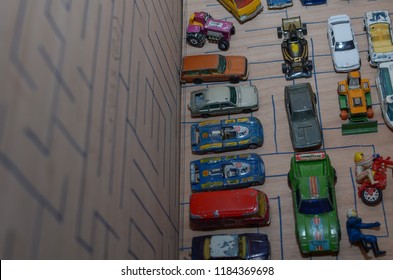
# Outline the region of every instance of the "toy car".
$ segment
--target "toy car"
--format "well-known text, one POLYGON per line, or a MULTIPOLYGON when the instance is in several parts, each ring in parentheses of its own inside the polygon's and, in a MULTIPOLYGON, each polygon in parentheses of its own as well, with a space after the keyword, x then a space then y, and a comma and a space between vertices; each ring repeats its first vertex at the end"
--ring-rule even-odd
POLYGON ((369 121, 368 119, 373 117, 374 113, 372 107, 372 102, 370 90, 370 84, 368 79, 362 79, 359 71, 352 71, 347 74, 347 79, 339 82, 337 91, 338 95, 340 110, 340 117, 343 121, 349 119, 349 123, 342 124, 342 135, 346 135, 355 134, 377 132, 378 128, 377 121, 369 121))
POLYGON ((200 84, 204 82, 209 82, 228 81, 232 83, 237 83, 241 80, 247 80, 249 68, 247 58, 243 56, 225 56, 217 54, 207 54, 205 55, 201 55, 187 56, 183 57, 182 67, 180 81, 183 83, 191 83, 200 84))
POLYGON ((208 191, 239 188, 260 185, 262 185, 265 181, 265 169, 263 159, 257 154, 252 153, 250 154, 241 154, 232 156, 228 156, 205 158, 193 161, 190 164, 190 174, 191 188, 192 192, 208 191))
POLYGON ((301 0, 302 5, 305 6, 317 5, 326 4, 326 0, 301 0))
POLYGON ((230 150, 236 150, 249 148, 254 149, 263 145, 264 137, 262 124, 258 118, 254 117, 244 117, 244 118, 220 120, 213 120, 196 123, 191 126, 191 140, 192 152, 196 154, 201 154, 217 152, 222 152, 230 150))
POLYGON ((336 15, 328 18, 328 24, 327 35, 331 54, 334 68, 336 72, 347 72, 359 69, 361 64, 359 53, 352 26, 350 19, 347 15, 336 15))
POLYGON ((251 188, 228 190, 220 191, 193 193, 190 197, 189 211, 190 215, 190 226, 192 230, 206 230, 227 228, 253 226, 265 226, 270 224, 270 217, 269 200, 267 196, 264 192, 251 188))
POLYGON ((240 86, 229 86, 211 87, 191 92, 190 102, 188 108, 191 112, 191 117, 208 117, 214 115, 242 113, 251 113, 259 108, 258 90, 255 86, 247 85, 240 86))
POLYGON ((256 260, 266 260, 270 259, 270 253, 271 249, 267 234, 255 233, 245 233, 243 234, 231 234, 209 235, 193 237, 192 242, 191 258, 194 260, 219 260, 223 259, 256 260))
POLYGON ((290 132, 290 135, 293 147, 295 151, 317 149, 322 145, 322 132, 317 114, 316 101, 316 97, 309 83, 304 83, 287 86, 284 88, 284 97, 290 132))
POLYGON ((263 9, 263 5, 262 5, 260 0, 217 0, 241 23, 243 23, 251 19, 260 13, 263 9))
POLYGON ((206 39, 210 42, 217 43, 220 50, 225 51, 229 49, 230 43, 231 35, 235 34, 235 28, 233 23, 226 21, 213 19, 209 13, 203 12, 194 12, 189 19, 189 23, 187 28, 186 39, 187 43, 195 47, 203 47, 206 41, 206 39))
POLYGON ((268 9, 281 9, 287 7, 294 5, 293 4, 292 0, 267 0, 268 9))
POLYGON ((393 78, 393 62, 380 63, 377 70, 376 83, 377 90, 379 102, 380 104, 383 117, 388 127, 393 130, 393 88, 392 84, 393 78))
POLYGON ((284 39, 281 45, 282 55, 283 53, 284 62, 282 65, 282 72, 284 73, 287 80, 291 80, 297 78, 307 78, 311 77, 312 73, 313 65, 311 60, 308 60, 308 45, 307 40, 302 36, 307 34, 307 28, 306 24, 302 23, 300 17, 284 18, 282 20, 282 26, 277 28, 277 34, 280 39, 284 34, 284 39))
POLYGON ((335 171, 331 164, 329 157, 325 152, 311 152, 309 153, 297 153, 292 157, 290 165, 290 170, 288 174, 288 182, 292 192, 293 205, 295 220, 296 236, 300 250, 303 254, 312 254, 318 252, 322 252, 335 253, 339 251, 340 245, 341 233, 338 215, 335 190, 336 176, 335 171))
POLYGON ((365 31, 366 31, 368 43, 368 54, 367 58, 371 66, 377 66, 379 63, 384 62, 393 61, 393 43, 391 21, 388 11, 379 10, 381 11, 373 11, 365 13, 363 26, 365 31))

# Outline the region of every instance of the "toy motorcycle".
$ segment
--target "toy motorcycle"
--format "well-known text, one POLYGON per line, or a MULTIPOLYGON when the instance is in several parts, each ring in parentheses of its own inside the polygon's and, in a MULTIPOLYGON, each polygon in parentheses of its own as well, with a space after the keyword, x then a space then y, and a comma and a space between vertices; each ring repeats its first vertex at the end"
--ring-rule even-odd
POLYGON ((365 179, 359 187, 358 185, 358 195, 365 204, 369 206, 374 206, 379 204, 382 200, 382 190, 386 189, 387 177, 387 168, 393 169, 393 161, 388 157, 384 159, 382 156, 378 155, 373 159, 372 169, 374 180, 379 182, 372 185, 369 179, 365 179))

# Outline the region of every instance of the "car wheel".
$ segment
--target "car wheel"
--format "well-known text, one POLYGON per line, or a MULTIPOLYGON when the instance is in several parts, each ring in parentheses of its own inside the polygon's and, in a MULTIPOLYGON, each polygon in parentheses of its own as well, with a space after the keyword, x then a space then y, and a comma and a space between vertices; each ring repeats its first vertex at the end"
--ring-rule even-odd
POLYGON ((290 189, 292 189, 292 186, 290 180, 289 171, 287 174, 287 183, 290 189))
POLYGON ((231 35, 235 35, 236 31, 235 26, 232 26, 231 31, 231 35))
POLYGON ((206 41, 206 36, 202 34, 198 33, 187 33, 186 41, 191 45, 199 48, 203 47, 206 41))
POLYGON ((256 149, 259 147, 255 144, 251 144, 247 147, 250 149, 256 149))
POLYGON ((281 27, 277 27, 277 35, 279 39, 281 39, 283 34, 282 29, 281 27))
POLYGON ((367 53, 367 59, 369 63, 371 59, 369 51, 367 53))
POLYGON ((202 84, 203 82, 203 80, 199 78, 197 78, 193 80, 193 83, 196 84, 202 84))
POLYGON ((308 35, 307 26, 304 22, 302 25, 302 29, 303 35, 307 35, 307 33, 308 35))
POLYGON ((210 117, 210 114, 202 114, 201 116, 202 118, 206 118, 210 117))
POLYGON ((218 48, 222 51, 226 51, 228 50, 230 45, 229 41, 225 39, 221 39, 218 43, 218 48))
POLYGON ((364 189, 361 193, 361 199, 363 202, 364 203, 369 206, 375 206, 379 204, 382 200, 383 198, 382 194, 382 190, 380 190, 376 188, 366 188, 368 189, 364 189))
POLYGON ((252 112, 252 110, 250 109, 246 109, 241 112, 247 114, 248 114, 252 112))
POLYGON ((363 31, 366 31, 366 24, 364 20, 363 23, 363 31))
POLYGON ((349 116, 348 111, 346 110, 341 110, 340 114, 340 118, 343 120, 347 120, 349 116))
POLYGON ((229 82, 235 84, 239 83, 240 80, 239 77, 235 76, 233 78, 232 76, 229 80, 229 82))
POLYGON ((288 69, 288 68, 287 64, 283 63, 282 64, 282 73, 285 74, 287 73, 288 69))

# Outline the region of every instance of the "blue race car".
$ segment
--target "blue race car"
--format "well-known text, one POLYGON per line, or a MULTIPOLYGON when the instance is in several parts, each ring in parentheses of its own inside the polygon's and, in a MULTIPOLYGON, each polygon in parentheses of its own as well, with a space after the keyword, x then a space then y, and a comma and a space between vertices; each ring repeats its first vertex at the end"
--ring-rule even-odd
POLYGON ((243 117, 243 118, 220 120, 212 120, 196 123, 191 126, 191 140, 192 152, 195 154, 200 154, 222 152, 231 150, 248 149, 246 148, 255 149, 263 145, 264 140, 264 136, 262 124, 258 118, 252 117, 243 117))
POLYGON ((251 153, 249 154, 244 154, 228 156, 204 158, 199 160, 192 161, 190 164, 190 174, 191 188, 192 192, 208 191, 230 189, 246 187, 263 184, 265 180, 265 171, 263 159, 257 154, 251 153))
POLYGON ((326 4, 327 1, 325 0, 301 0, 302 5, 305 6, 317 5, 326 4))
POLYGON ((268 9, 281 9, 287 7, 294 5, 293 4, 292 0, 267 0, 268 9))

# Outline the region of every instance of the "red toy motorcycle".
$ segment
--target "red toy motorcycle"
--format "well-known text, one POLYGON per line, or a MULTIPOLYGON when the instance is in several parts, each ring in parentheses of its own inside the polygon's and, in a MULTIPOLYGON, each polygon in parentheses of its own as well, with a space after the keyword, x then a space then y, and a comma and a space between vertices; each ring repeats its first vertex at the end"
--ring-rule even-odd
POLYGON ((387 168, 393 169, 393 161, 388 157, 384 159, 382 156, 378 155, 373 159, 372 169, 374 180, 379 182, 375 184, 371 184, 370 179, 365 179, 359 187, 358 185, 358 195, 365 204, 369 206, 374 206, 379 204, 382 200, 382 190, 384 190, 386 186, 387 180, 387 168))

